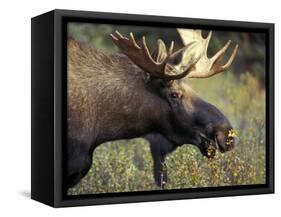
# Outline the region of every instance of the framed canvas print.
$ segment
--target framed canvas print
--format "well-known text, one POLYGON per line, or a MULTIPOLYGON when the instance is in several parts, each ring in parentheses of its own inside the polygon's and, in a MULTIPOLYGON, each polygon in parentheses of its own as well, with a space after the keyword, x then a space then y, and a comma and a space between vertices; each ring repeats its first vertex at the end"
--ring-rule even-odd
POLYGON ((55 10, 32 19, 32 198, 55 207, 163 200, 274 193, 274 24, 263 23, 211 20, 75 11, 55 10))

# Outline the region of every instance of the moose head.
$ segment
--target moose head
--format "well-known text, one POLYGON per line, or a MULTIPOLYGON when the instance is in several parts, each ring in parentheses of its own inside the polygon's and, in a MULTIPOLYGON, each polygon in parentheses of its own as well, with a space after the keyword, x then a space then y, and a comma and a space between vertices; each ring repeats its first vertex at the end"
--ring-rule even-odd
POLYGON ((181 37, 184 47, 175 52, 173 41, 167 50, 164 42, 159 38, 156 49, 152 54, 148 49, 145 38, 143 36, 141 46, 137 43, 132 32, 129 38, 125 37, 117 31, 111 34, 113 41, 119 48, 131 61, 139 67, 139 71, 145 73, 147 90, 158 96, 157 102, 158 108, 153 111, 162 115, 161 121, 158 124, 158 130, 172 143, 178 146, 184 144, 192 144, 197 146, 200 150, 202 154, 209 158, 214 157, 217 150, 224 152, 233 149, 235 142, 235 132, 227 118, 223 115, 221 111, 214 106, 200 98, 187 83, 189 78, 208 78, 224 71, 229 68, 236 56, 238 49, 238 45, 236 45, 228 61, 224 63, 224 56, 232 41, 228 41, 223 48, 210 58, 207 55, 208 46, 212 35, 211 31, 206 38, 202 37, 202 30, 181 29, 177 29, 181 37))

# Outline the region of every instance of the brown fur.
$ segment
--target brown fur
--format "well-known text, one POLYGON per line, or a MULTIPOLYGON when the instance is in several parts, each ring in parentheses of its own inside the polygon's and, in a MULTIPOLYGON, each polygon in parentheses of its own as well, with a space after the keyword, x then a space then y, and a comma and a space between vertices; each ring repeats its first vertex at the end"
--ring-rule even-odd
MULTIPOLYGON (((160 119, 156 115, 160 113, 154 110, 150 111, 150 105, 159 98, 153 94, 143 97, 144 79, 145 74, 126 57, 120 54, 108 54, 86 45, 73 40, 69 40, 68 45, 68 130, 69 136, 87 144, 91 144, 117 138, 112 138, 125 127, 130 128, 130 122, 132 123, 132 127, 141 129, 127 129, 127 131, 149 131, 150 126, 142 121, 149 113, 149 119, 160 119)), ((129 135, 124 137, 130 137, 129 135)))

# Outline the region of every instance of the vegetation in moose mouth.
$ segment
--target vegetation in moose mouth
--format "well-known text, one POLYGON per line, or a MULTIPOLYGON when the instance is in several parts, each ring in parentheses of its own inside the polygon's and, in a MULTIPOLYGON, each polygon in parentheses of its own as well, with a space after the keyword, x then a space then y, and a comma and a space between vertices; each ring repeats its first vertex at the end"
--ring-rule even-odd
MULTIPOLYGON (((224 186, 262 184, 266 183, 265 146, 265 101, 264 76, 264 63, 251 67, 245 67, 241 73, 235 74, 238 69, 206 79, 190 79, 188 84, 195 90, 200 97, 214 105, 228 118, 235 130, 229 131, 226 144, 232 144, 232 140, 237 136, 239 139, 234 149, 228 152, 222 153, 215 148, 216 144, 207 143, 203 150, 205 154, 193 145, 184 145, 180 147, 166 158, 166 165, 168 172, 168 181, 164 189, 177 189, 224 186), (251 71, 246 73, 246 69, 251 71)), ((152 170, 153 166, 153 161, 147 140, 140 138, 130 140, 123 140, 108 142, 98 146, 94 152, 92 166, 86 176, 76 185, 68 190, 69 195, 91 194, 113 192, 123 192, 161 190, 155 183, 152 170)), ((137 32, 138 27, 119 27, 108 25, 87 25, 83 26, 74 23, 69 26, 69 35, 82 41, 93 42, 94 46, 115 52, 116 48, 106 36, 116 29, 127 30, 137 32)), ((240 45, 241 50, 240 59, 254 53, 263 57, 264 53, 263 48, 254 52, 247 47, 248 53, 243 52, 242 41, 240 45)), ((151 32, 151 38, 155 38, 155 28, 142 28, 145 33, 151 32)), ((220 41, 216 40, 213 50, 221 46, 220 41)))
MULTIPOLYGON (((202 136, 203 141, 201 145, 202 147, 201 153, 208 158, 214 158, 216 154, 217 150, 221 150, 221 148, 219 144, 218 143, 217 139, 215 137, 214 141, 207 138, 203 135, 202 136)), ((235 146, 233 146, 235 138, 236 140, 238 136, 238 135, 236 131, 233 129, 232 129, 228 131, 228 134, 227 139, 225 145, 227 146, 228 150, 230 150, 235 146)))

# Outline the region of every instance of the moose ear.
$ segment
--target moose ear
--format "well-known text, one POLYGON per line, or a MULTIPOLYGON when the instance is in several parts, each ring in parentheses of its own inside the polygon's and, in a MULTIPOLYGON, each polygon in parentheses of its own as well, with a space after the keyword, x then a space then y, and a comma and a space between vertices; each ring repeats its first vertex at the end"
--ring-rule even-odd
POLYGON ((155 62, 160 63, 164 61, 166 59, 167 55, 167 50, 164 42, 160 39, 157 42, 157 47, 152 54, 153 55, 151 55, 155 62))

